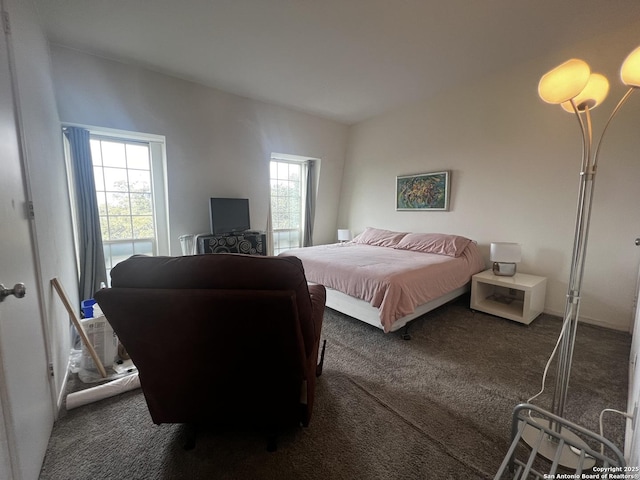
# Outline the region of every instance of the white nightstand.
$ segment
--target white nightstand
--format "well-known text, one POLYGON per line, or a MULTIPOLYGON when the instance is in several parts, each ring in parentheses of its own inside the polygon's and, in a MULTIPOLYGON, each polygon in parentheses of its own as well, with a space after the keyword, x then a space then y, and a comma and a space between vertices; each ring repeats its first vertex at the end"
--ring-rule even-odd
POLYGON ((472 276, 471 301, 469 308, 526 324, 530 324, 544 309, 546 286, 546 278, 529 274, 517 273, 513 277, 496 276, 490 269, 472 276))

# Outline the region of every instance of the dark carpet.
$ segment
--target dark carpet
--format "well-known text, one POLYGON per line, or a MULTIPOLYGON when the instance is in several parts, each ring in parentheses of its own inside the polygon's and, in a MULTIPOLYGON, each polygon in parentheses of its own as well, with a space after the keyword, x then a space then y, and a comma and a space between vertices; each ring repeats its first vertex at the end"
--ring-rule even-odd
MULTIPOLYGON (((414 320, 410 327, 411 341, 402 340, 400 333, 387 333, 331 310, 326 311, 323 330, 328 346, 323 374, 318 380, 314 413, 309 427, 282 433, 275 453, 266 452, 265 437, 259 432, 231 430, 202 432, 193 451, 181 449, 187 432, 182 425, 153 425, 140 389, 62 413, 55 425, 41 473, 40 480, 89 479, 458 479, 493 479, 508 449, 512 408, 539 392, 543 369, 557 339, 561 325, 558 317, 543 315, 527 326, 469 310, 467 296, 414 320)), ((599 412, 607 407, 626 411, 628 363, 631 335, 584 324, 579 325, 565 418, 597 432, 599 412)), ((616 415, 607 416, 604 435, 622 449, 625 419, 616 415)), ((545 393, 533 403, 549 409, 556 370, 552 364, 545 393)))

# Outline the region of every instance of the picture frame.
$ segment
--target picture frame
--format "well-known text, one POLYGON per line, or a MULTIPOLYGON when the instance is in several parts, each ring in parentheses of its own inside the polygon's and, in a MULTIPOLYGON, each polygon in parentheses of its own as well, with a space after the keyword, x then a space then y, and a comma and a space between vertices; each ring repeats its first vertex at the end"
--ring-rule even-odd
POLYGON ((434 172, 410 175, 396 176, 396 211, 449 211, 450 171, 434 172))

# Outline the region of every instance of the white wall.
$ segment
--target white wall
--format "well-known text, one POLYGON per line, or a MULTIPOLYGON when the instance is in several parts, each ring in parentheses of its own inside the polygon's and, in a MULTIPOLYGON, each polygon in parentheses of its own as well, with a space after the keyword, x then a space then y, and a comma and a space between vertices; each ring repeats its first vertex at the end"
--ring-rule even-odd
POLYGON ((186 233, 209 232, 208 198, 212 196, 249 197, 253 229, 265 229, 269 202, 268 166, 271 152, 277 152, 320 158, 321 162, 314 237, 314 243, 327 243, 336 240, 336 220, 348 129, 346 125, 287 109, 247 99, 137 67, 81 53, 57 46, 52 46, 54 80, 60 117, 63 122, 75 123, 165 135, 167 144, 168 189, 171 245, 172 254, 180 254, 179 236, 186 233))
POLYGON ((69 318, 65 309, 53 290, 49 281, 57 276, 66 289, 72 303, 79 306, 78 285, 70 212, 59 122, 54 95, 48 46, 31 1, 9 0, 8 5, 10 14, 24 136, 29 195, 34 204, 37 257, 44 322, 49 348, 48 356, 53 365, 56 398, 60 403, 63 384, 67 372, 70 347, 69 330, 69 318))
MULTIPOLYGON (((638 45, 638 26, 582 44, 568 47, 510 70, 451 89, 440 96, 353 126, 350 133, 340 205, 339 226, 358 233, 368 226, 410 231, 455 233, 477 240, 488 261, 489 244, 493 241, 520 242, 523 248, 523 261, 518 267, 520 271, 548 277, 546 312, 563 315, 573 237, 581 150, 581 139, 577 121, 559 107, 543 103, 537 96, 537 82, 542 74, 568 58, 583 58, 610 79, 612 87, 609 99, 593 113, 596 132, 600 132, 607 117, 624 91, 618 79, 619 66, 628 53, 638 45), (452 170, 451 208, 449 212, 396 212, 394 202, 395 176, 441 170, 452 170)), ((640 93, 636 93, 610 128, 600 156, 583 290, 581 316, 584 320, 628 331, 633 313, 632 308, 640 251, 632 242, 640 235, 640 136, 640 93)))

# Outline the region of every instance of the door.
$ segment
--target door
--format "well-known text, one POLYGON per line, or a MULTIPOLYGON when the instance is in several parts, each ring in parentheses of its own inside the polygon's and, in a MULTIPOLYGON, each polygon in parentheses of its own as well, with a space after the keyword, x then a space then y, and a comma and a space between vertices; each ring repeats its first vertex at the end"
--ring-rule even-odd
MULTIPOLYGON (((636 300, 636 310, 632 333, 633 335, 630 355, 629 368, 629 384, 627 412, 637 417, 639 405, 640 399, 640 366, 638 363, 640 359, 640 267, 639 269, 635 302, 636 300)), ((625 438, 625 457, 629 465, 636 466, 640 465, 640 430, 637 418, 634 420, 628 419, 626 427, 625 438)), ((640 247, 640 237, 635 240, 635 245, 640 247)))
POLYGON ((21 160, 18 124, 16 120, 12 90, 8 37, 3 34, 0 38, 0 282, 9 289, 19 282, 26 284, 26 295, 22 300, 10 295, 0 302, 0 415, 0 479, 30 480, 38 478, 54 419, 54 409, 46 357, 44 336, 37 290, 37 277, 29 222, 26 211, 25 179, 21 160))

